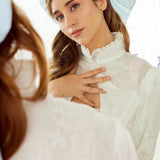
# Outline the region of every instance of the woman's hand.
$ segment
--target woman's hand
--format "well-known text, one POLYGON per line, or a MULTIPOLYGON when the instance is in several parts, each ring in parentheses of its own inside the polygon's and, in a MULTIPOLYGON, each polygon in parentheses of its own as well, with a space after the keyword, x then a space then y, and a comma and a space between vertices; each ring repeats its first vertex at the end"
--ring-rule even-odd
POLYGON ((74 97, 72 96, 79 98, 82 102, 91 106, 94 106, 94 104, 87 99, 84 95, 84 93, 88 92, 89 93, 105 93, 107 92, 100 88, 94 88, 87 85, 94 84, 95 84, 111 80, 111 78, 110 76, 100 77, 95 77, 96 75, 105 71, 107 69, 103 67, 101 68, 95 69, 82 74, 75 75, 74 73, 76 70, 71 71, 71 73, 69 74, 54 80, 49 83, 49 92, 55 97, 74 97))

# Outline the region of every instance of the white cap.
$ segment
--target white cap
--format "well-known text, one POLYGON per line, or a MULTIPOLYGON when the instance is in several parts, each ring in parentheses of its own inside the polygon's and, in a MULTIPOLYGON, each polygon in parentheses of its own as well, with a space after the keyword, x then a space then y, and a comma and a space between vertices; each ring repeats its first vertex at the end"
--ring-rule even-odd
POLYGON ((130 14, 130 13, 132 10, 135 4, 136 0, 111 0, 111 3, 113 7, 120 16, 123 22, 126 23, 127 20, 130 14))
POLYGON ((11 0, 0 0, 0 43, 5 39, 7 35, 10 30, 12 23, 12 9, 11 0))
MULTIPOLYGON (((123 22, 126 23, 127 20, 129 16, 131 11, 133 8, 135 4, 136 0, 110 0, 113 7, 120 16, 123 22)), ((45 11, 49 15, 48 11, 46 7, 46 3, 45 0, 39 0, 40 4, 45 11)), ((56 22, 53 18, 51 19, 55 22, 56 22)))

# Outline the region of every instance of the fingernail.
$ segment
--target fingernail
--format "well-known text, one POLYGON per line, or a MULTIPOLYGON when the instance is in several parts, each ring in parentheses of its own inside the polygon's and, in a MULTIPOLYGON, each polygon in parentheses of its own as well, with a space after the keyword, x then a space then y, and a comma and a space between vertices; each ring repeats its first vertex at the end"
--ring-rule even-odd
POLYGON ((100 91, 100 92, 105 93, 107 92, 101 88, 100 91))
POLYGON ((104 71, 107 69, 104 67, 100 68, 104 71))
POLYGON ((111 77, 110 76, 106 76, 107 81, 108 80, 111 80, 111 77))
POLYGON ((95 106, 92 102, 91 106, 94 107, 95 106))

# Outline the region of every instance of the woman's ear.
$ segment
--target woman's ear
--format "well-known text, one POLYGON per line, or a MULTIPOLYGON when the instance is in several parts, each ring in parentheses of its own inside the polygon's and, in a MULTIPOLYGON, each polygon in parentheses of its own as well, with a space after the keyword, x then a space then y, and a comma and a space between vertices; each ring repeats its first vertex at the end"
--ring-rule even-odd
POLYGON ((107 0, 98 0, 94 2, 96 3, 96 4, 99 9, 103 11, 107 8, 107 0))

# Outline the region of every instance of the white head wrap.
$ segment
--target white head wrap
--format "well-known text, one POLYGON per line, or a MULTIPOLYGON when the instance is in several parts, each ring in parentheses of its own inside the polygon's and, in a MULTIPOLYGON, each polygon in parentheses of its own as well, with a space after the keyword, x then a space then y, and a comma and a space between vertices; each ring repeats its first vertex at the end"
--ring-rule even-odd
MULTIPOLYGON (((111 3, 113 7, 120 16, 124 23, 126 23, 127 20, 129 16, 131 11, 133 8, 135 4, 136 0, 111 0, 111 3)), ((49 14, 46 7, 46 3, 45 0, 39 0, 40 4, 47 14, 49 14)), ((51 19, 55 22, 56 22, 53 18, 51 19)))
POLYGON ((51 17, 47 9, 45 0, 39 0, 40 4, 42 8, 49 16, 56 24, 57 22, 57 21, 51 17))
POLYGON ((135 4, 136 0, 111 0, 111 3, 113 7, 120 16, 123 22, 126 23, 127 20, 130 14, 130 13, 132 10, 135 4))
POLYGON ((0 43, 5 39, 7 35, 10 30, 12 23, 12 11, 11 0, 0 0, 0 43))

